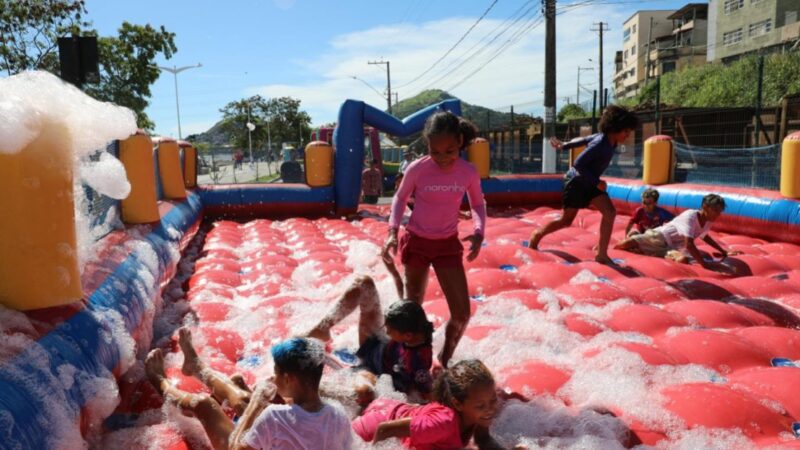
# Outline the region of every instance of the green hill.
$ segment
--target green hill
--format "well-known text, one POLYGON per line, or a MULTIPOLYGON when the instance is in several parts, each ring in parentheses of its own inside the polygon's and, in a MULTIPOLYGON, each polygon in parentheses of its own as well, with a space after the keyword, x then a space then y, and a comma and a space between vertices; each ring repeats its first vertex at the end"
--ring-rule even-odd
MULTIPOLYGON (((474 105, 461 101, 462 116, 471 121, 481 130, 486 129, 487 125, 493 129, 507 127, 511 125, 511 113, 499 112, 482 106, 474 105)), ((440 102, 444 100, 456 98, 447 92, 440 90, 426 90, 415 96, 401 101, 393 107, 393 115, 400 118, 404 118, 417 111, 426 107, 440 102)), ((516 125, 527 123, 532 119, 527 115, 514 114, 514 121, 516 125)))

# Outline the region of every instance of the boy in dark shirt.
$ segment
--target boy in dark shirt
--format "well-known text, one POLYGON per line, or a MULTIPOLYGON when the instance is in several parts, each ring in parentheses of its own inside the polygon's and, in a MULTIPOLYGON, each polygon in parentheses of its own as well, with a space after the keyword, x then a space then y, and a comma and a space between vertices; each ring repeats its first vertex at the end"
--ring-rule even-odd
MULTIPOLYGON (((563 211, 562 216, 532 233, 529 243, 530 248, 537 249, 542 238, 551 233, 571 225, 579 209, 594 206, 602 215, 599 242, 595 261, 606 264, 614 264, 607 252, 616 211, 606 191, 606 182, 599 179, 611 162, 617 145, 626 141, 638 124, 638 118, 622 106, 612 105, 604 109, 599 126, 601 133, 594 136, 588 144, 586 149, 576 160, 565 176, 565 182, 563 196, 563 211)), ((556 139, 550 142, 558 149, 564 149, 564 144, 556 139)))
POLYGON ((626 228, 625 233, 626 237, 646 232, 647 230, 659 227, 673 219, 675 215, 656 205, 660 195, 656 189, 648 188, 642 194, 642 206, 637 209, 632 216, 626 228), (636 226, 635 230, 631 229, 636 226))

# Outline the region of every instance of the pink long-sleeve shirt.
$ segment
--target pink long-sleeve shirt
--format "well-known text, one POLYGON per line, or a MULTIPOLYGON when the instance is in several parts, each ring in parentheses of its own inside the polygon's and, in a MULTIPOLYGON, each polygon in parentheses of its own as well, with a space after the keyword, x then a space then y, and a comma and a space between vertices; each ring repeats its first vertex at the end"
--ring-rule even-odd
POLYGON ((411 232, 426 239, 444 239, 457 234, 458 230, 459 211, 465 192, 472 210, 475 232, 483 235, 486 221, 486 209, 481 187, 478 171, 472 164, 459 158, 452 167, 441 169, 428 155, 411 163, 408 168, 398 190, 393 199, 389 223, 392 228, 399 228, 409 197, 414 194, 414 209, 406 228, 411 232))

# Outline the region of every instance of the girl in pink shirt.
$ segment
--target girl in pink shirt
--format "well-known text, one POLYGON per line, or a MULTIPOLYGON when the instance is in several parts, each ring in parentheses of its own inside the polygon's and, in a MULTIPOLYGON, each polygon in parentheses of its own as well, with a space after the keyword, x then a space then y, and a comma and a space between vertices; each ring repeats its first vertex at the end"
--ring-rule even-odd
POLYGON ((492 375, 483 363, 477 360, 465 360, 444 371, 434 385, 433 397, 435 401, 426 405, 415 405, 384 398, 373 401, 361 416, 352 421, 353 431, 365 441, 376 443, 389 438, 400 438, 404 446, 417 450, 453 450, 467 447, 474 436, 475 443, 479 449, 497 449, 502 448, 489 433, 489 428, 497 413, 498 400, 492 375))
POLYGON ((392 203, 389 235, 383 250, 383 259, 391 259, 390 252, 399 251, 401 260, 405 267, 405 289, 407 298, 421 304, 427 284, 429 266, 433 266, 449 306, 450 316, 445 332, 445 342, 438 358, 443 367, 447 366, 470 318, 468 287, 462 260, 463 252, 462 240, 471 244, 466 260, 471 261, 478 256, 483 238, 486 219, 486 210, 477 169, 470 163, 460 158, 460 152, 476 135, 476 129, 471 123, 449 112, 438 112, 427 120, 423 134, 428 144, 429 154, 411 163, 405 171, 403 179, 392 203), (474 217, 474 233, 460 240, 458 234, 459 211, 465 194, 468 198, 474 217), (405 231, 398 240, 398 232, 408 200, 413 194, 415 205, 405 231))

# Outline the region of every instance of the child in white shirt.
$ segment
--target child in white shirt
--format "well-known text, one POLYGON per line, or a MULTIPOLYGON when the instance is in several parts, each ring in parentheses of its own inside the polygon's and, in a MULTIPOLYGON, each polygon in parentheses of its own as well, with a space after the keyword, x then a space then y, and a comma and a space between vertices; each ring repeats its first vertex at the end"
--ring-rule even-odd
POLYGON ((717 220, 725 208, 724 198, 716 194, 708 194, 703 198, 700 210, 686 210, 669 222, 661 226, 627 238, 616 245, 617 249, 632 251, 646 255, 663 257, 682 263, 689 263, 692 258, 705 268, 712 268, 711 264, 705 260, 693 241, 698 238, 702 239, 709 245, 719 251, 723 259, 736 253, 730 253, 708 235, 713 222, 717 220))

